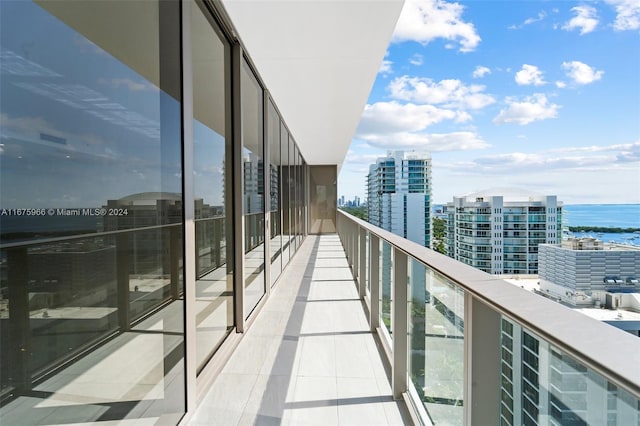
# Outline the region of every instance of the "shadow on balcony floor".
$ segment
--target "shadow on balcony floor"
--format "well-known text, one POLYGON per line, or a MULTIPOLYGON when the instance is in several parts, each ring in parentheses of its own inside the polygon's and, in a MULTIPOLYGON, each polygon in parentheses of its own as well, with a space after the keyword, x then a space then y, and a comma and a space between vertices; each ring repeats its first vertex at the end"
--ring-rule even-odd
POLYGON ((271 296, 212 387, 203 399, 190 423, 192 425, 272 424, 366 425, 411 424, 402 402, 393 402, 388 378, 375 341, 371 333, 341 244, 337 235, 308 236, 277 285, 271 296))

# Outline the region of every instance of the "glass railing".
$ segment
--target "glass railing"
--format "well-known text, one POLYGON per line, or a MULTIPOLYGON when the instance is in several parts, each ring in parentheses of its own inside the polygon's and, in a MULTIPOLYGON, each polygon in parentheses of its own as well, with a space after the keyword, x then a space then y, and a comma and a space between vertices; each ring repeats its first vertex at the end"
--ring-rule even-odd
POLYGON ((640 338, 577 312, 360 220, 341 211, 338 215, 337 229, 359 288, 367 285, 369 292, 360 291, 369 307, 371 329, 379 333, 390 358, 393 398, 404 398, 423 424, 448 425, 503 425, 526 424, 637 425, 640 418, 640 338))

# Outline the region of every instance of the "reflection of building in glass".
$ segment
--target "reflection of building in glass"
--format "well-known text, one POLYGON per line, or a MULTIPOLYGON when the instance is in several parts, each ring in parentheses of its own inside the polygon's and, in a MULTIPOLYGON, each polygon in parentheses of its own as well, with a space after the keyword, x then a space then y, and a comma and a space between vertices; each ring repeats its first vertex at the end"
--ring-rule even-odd
POLYGON ((243 179, 244 191, 243 193, 244 199, 243 205, 245 214, 263 212, 264 185, 264 180, 260 177, 262 177, 264 165, 262 159, 257 155, 253 153, 249 153, 244 155, 243 164, 243 179))
MULTIPOLYGON (((108 214, 103 217, 103 228, 105 232, 158 226, 182 222, 182 194, 159 192, 146 192, 144 193, 134 194, 115 200, 108 200, 104 207, 108 214)), ((166 229, 150 229, 126 235, 131 252, 130 273, 135 274, 155 274, 165 275, 170 273, 170 232, 166 229)), ((206 211, 209 206, 203 205, 200 209, 206 211)))
POLYGON ((271 164, 269 165, 270 179, 270 211, 275 212, 279 209, 280 201, 279 191, 280 185, 280 178, 278 169, 279 168, 271 164))
POLYGON ((448 217, 446 230, 447 254, 459 261, 492 274, 536 274, 538 270, 538 244, 561 242, 562 204, 558 202, 556 196, 541 196, 514 190, 501 190, 484 191, 454 198, 453 202, 447 204, 448 217))
POLYGON ((400 151, 388 152, 387 157, 379 158, 375 164, 370 165, 369 172, 367 176, 367 202, 368 222, 429 248, 431 240, 431 161, 429 154, 407 153, 400 151))
POLYGON ((68 242, 62 242, 36 247, 29 251, 29 279, 30 309, 51 308, 67 304, 74 299, 76 306, 90 306, 101 301, 108 300, 110 306, 115 306, 116 249, 113 239, 109 238, 93 239, 68 242))
POLYGON ((501 425, 508 425, 599 425, 636 425, 640 419, 640 414, 637 409, 637 401, 591 369, 578 362, 552 345, 528 332, 512 321, 502 318, 501 349, 501 425))
POLYGON ((600 241, 592 238, 575 239, 563 240, 561 245, 542 244, 539 248, 539 271, 541 291, 572 306, 582 307, 605 304, 613 308, 629 304, 640 312, 640 299, 637 295, 640 290, 640 248, 611 244, 604 244, 600 241))

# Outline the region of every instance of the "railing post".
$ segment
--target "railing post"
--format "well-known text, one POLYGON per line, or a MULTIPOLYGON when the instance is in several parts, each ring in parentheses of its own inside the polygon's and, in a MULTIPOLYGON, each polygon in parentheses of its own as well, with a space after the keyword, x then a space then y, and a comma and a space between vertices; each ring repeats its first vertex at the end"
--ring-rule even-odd
POLYGON ((355 280, 356 286, 360 280, 359 269, 360 260, 359 255, 361 248, 359 244, 359 226, 354 222, 352 222, 353 230, 352 234, 353 246, 353 267, 352 272, 355 280))
POLYGON ((370 264, 369 270, 370 294, 371 298, 370 309, 370 317, 369 322, 371 331, 375 332, 380 325, 380 272, 379 268, 380 252, 380 242, 378 237, 373 234, 370 234, 369 248, 370 252, 369 254, 370 264))
POLYGON ((392 345, 393 351, 392 356, 393 360, 392 365, 392 395, 395 400, 401 399, 403 393, 407 392, 408 344, 408 318, 407 314, 408 290, 407 255, 399 249, 393 248, 393 270, 392 310, 393 314, 392 321, 392 345))
POLYGON ((169 228, 170 236, 170 280, 171 298, 176 301, 180 296, 179 281, 179 261, 182 254, 180 238, 180 234, 181 226, 173 226, 169 228))
POLYGON ((359 233, 359 266, 358 281, 359 295, 360 299, 364 300, 366 293, 366 284, 367 280, 366 271, 366 254, 367 256, 366 237, 367 232, 365 228, 360 228, 359 233))
POLYGON ((346 248, 345 246, 346 251, 346 255, 349 267, 351 268, 352 262, 352 258, 351 251, 352 247, 351 234, 351 225, 350 221, 345 224, 345 234, 346 248))
POLYGON ((131 322, 130 307, 130 290, 129 286, 130 260, 129 233, 121 233, 116 236, 116 253, 117 287, 117 307, 119 326, 121 332, 129 331, 131 322))
POLYGON ((465 424, 500 424, 501 348, 501 315, 479 300, 475 299, 469 292, 465 292, 464 334, 465 352, 465 378, 464 411, 465 424))
POLYGON ((5 373, 9 376, 9 382, 19 390, 31 390, 31 374, 30 361, 32 348, 31 347, 30 317, 28 289, 28 254, 26 246, 13 249, 9 249, 7 255, 7 263, 8 267, 7 276, 8 280, 9 316, 8 322, 9 338, 9 365, 13 367, 5 373))

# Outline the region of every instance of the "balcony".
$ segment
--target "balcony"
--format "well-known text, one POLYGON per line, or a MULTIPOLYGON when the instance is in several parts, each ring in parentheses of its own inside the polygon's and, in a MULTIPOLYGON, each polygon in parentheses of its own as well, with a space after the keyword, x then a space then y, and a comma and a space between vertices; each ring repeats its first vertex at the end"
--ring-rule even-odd
MULTIPOLYGON (((228 348, 231 356, 200 394, 198 407, 183 424, 413 424, 495 424, 522 416, 521 407, 532 407, 529 395, 533 390, 540 395, 536 409, 539 415, 575 416, 588 424, 602 424, 601 413, 614 417, 619 425, 637 423, 640 388, 640 342, 639 338, 584 316, 339 211, 336 235, 308 236, 243 335, 231 333, 238 346, 228 348), (564 388, 579 379, 585 385, 578 391, 564 388), (578 410, 587 397, 602 403, 587 403, 587 410, 578 410)), ((77 345, 94 344, 93 350, 69 363, 62 359, 58 368, 33 386, 29 392, 2 407, 2 420, 8 424, 45 424, 70 422, 82 412, 87 421, 118 419, 124 421, 160 420, 175 424, 181 419, 156 416, 161 396, 179 392, 184 382, 182 361, 175 356, 183 338, 173 325, 184 310, 179 288, 172 288, 180 264, 167 265, 166 282, 151 302, 138 298, 138 294, 156 295, 137 281, 121 288, 114 284, 114 300, 124 302, 108 312, 75 312, 88 324, 105 317, 104 335, 77 345), (138 311, 151 312, 127 328, 124 319, 139 317, 138 311), (117 297, 120 290, 137 297, 117 297), (120 325, 123 329, 115 336, 108 335, 120 325)), ((89 241, 99 242, 117 255, 127 230, 101 237, 85 236, 84 250, 90 253, 89 241)), ((70 320, 51 310, 46 318, 34 312, 29 322, 63 323, 70 320)), ((153 232, 169 241, 178 242, 170 227, 139 232, 153 232)), ((10 250, 10 256, 25 256, 18 247, 10 250)), ((69 348, 50 348, 49 355, 60 349, 62 356, 69 348)))

